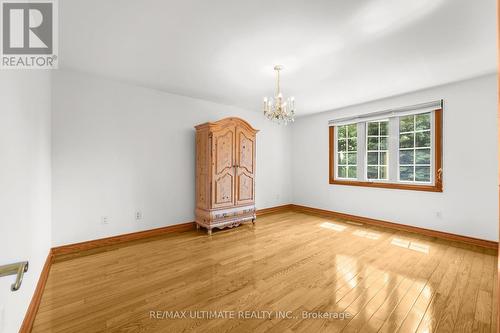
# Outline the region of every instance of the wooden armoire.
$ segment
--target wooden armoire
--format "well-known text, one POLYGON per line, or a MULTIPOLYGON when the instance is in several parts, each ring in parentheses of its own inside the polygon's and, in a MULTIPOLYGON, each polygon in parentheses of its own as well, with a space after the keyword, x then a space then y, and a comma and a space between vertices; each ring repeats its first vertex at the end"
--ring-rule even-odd
POLYGON ((255 178, 256 164, 255 155, 257 130, 244 120, 235 117, 231 117, 214 122, 210 122, 195 126, 196 130, 196 208, 195 212, 197 228, 202 227, 207 229, 210 236, 212 229, 237 226, 246 221, 255 222, 256 217, 255 198, 255 178))

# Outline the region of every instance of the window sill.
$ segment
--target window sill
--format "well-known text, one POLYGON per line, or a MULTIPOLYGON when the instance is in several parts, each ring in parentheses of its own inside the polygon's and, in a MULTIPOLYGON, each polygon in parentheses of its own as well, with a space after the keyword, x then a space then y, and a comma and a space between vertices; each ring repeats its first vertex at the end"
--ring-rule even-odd
POLYGON ((384 188, 388 189, 411 190, 417 191, 438 192, 443 192, 442 183, 440 183, 433 185, 424 185, 402 184, 390 183, 374 182, 358 181, 354 181, 340 180, 330 179, 329 183, 333 185, 358 186, 363 187, 384 188))

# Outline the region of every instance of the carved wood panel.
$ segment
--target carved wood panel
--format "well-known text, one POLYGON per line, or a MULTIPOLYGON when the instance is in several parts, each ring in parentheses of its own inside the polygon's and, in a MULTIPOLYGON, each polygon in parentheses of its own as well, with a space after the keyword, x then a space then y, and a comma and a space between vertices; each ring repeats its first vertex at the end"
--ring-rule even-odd
POLYGON ((234 176, 234 154, 235 150, 234 137, 234 128, 226 128, 219 131, 213 132, 212 138, 213 144, 213 193, 212 197, 213 201, 213 207, 224 207, 234 205, 234 185, 235 181, 234 176))
POLYGON ((243 128, 237 127, 236 130, 236 166, 237 164, 236 173, 236 204, 240 204, 253 203, 255 196, 255 150, 255 134, 250 132, 243 128))
POLYGON ((207 208, 209 204, 209 193, 207 185, 209 172, 208 165, 209 150, 208 143, 208 131, 201 131, 196 133, 196 207, 207 208))
POLYGON ((253 174, 254 172, 254 139, 251 134, 247 133, 241 129, 237 129, 238 141, 239 154, 238 159, 238 167, 245 169, 246 172, 253 174))

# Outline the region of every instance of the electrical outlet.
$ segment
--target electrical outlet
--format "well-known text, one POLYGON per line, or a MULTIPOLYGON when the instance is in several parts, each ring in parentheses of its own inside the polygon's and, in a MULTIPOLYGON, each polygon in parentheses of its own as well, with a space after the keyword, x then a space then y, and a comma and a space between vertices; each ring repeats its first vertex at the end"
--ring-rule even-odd
POLYGON ((435 215, 436 215, 437 218, 441 219, 442 217, 442 212, 440 211, 436 211, 435 215))
POLYGON ((107 216, 102 216, 101 219, 101 224, 109 224, 110 220, 111 219, 107 216))
POLYGON ((135 214, 135 218, 137 221, 142 220, 143 216, 141 211, 137 211, 135 214))

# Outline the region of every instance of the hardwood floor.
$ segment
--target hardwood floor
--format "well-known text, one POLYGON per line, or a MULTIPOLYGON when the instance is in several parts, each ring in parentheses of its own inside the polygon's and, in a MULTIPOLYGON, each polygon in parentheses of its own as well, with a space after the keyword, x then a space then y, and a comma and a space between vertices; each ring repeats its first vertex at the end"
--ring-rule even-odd
POLYGON ((256 226, 245 225, 233 230, 217 231, 210 239, 203 231, 192 231, 171 234, 149 240, 109 248, 105 251, 59 261, 53 264, 32 332, 326 332, 496 332, 497 283, 496 253, 490 250, 394 230, 367 226, 295 212, 287 212, 259 217, 256 226), (204 311, 212 311, 212 315, 225 315, 227 319, 189 318, 207 316, 204 311), (340 316, 350 314, 346 319, 310 318, 314 316, 340 316), (182 316, 185 310, 187 318, 166 318, 167 314, 182 316))

